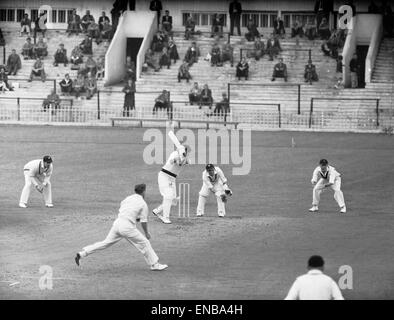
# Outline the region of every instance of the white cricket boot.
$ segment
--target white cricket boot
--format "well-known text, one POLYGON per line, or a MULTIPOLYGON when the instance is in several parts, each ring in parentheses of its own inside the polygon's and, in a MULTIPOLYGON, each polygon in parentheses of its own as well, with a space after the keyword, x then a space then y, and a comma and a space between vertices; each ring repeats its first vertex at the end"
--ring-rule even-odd
POLYGON ((157 262, 156 264, 155 262, 155 264, 151 266, 151 270, 154 271, 161 271, 166 269, 167 267, 168 269, 168 265, 164 264, 161 264, 157 262))
POLYGON ((46 207, 50 208, 54 207, 54 205, 50 203, 45 205, 47 206, 46 207))
POLYGON ((24 203, 19 203, 19 207, 23 208, 27 208, 27 205, 24 203))
POLYGON ((346 206, 342 206, 344 207, 341 207, 340 213, 346 213, 347 211, 346 206))
POLYGON ((196 215, 197 217, 201 217, 205 215, 204 214, 202 211, 198 211, 196 215))
POLYGON ((318 207, 319 206, 314 205, 308 210, 311 212, 317 212, 319 210, 318 207))

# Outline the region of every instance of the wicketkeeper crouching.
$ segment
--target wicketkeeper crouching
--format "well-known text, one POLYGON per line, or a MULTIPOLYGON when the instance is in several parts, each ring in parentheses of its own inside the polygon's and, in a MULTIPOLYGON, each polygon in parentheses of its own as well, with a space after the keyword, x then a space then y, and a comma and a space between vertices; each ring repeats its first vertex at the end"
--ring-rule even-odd
POLYGON ((227 198, 232 195, 232 191, 227 184, 227 180, 222 170, 218 167, 212 164, 208 164, 202 175, 203 184, 201 189, 199 193, 199 197, 197 209, 197 216, 201 217, 204 215, 205 205, 208 197, 211 192, 215 194, 217 200, 218 212, 218 217, 223 217, 226 215, 225 204, 227 202, 227 198))

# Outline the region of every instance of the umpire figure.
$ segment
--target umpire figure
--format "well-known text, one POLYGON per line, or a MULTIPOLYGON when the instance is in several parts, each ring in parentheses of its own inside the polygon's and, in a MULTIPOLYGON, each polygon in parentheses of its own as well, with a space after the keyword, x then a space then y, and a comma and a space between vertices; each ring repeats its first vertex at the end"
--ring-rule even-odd
POLYGON ((234 23, 237 27, 239 37, 240 35, 241 37, 240 25, 240 21, 242 10, 242 8, 241 3, 240 3, 236 0, 235 0, 231 2, 229 6, 230 22, 230 35, 233 35, 234 25, 234 23))

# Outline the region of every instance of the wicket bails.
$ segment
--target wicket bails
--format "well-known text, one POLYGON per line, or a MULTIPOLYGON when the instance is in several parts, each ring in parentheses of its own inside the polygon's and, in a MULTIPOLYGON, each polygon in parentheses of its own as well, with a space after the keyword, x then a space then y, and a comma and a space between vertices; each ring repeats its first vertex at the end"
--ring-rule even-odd
POLYGON ((179 218, 190 218, 190 184, 188 183, 179 183, 179 193, 178 191, 179 201, 178 205, 179 215, 178 213, 179 218))

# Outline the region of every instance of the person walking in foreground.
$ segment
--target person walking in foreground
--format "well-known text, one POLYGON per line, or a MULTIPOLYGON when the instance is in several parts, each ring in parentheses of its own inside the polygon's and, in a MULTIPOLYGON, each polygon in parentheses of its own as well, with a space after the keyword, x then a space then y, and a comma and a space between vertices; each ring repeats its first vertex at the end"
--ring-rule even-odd
POLYGON ((81 251, 76 254, 75 261, 78 266, 80 265, 80 260, 97 251, 105 249, 118 242, 123 238, 133 245, 143 254, 145 259, 151 270, 156 271, 160 271, 165 269, 169 266, 158 263, 159 259, 152 247, 149 240, 151 237, 148 231, 148 206, 144 199, 146 190, 146 184, 139 184, 134 187, 135 194, 132 195, 126 198, 121 202, 118 217, 114 222, 105 240, 85 247, 81 251), (142 229, 144 230, 145 236, 137 229, 137 222, 141 222, 142 229))
POLYGON ((286 300, 344 300, 341 292, 335 281, 331 278, 323 273, 324 269, 324 261, 322 257, 317 255, 311 256, 308 261, 308 273, 305 274, 297 278, 290 289, 285 299, 286 300))

